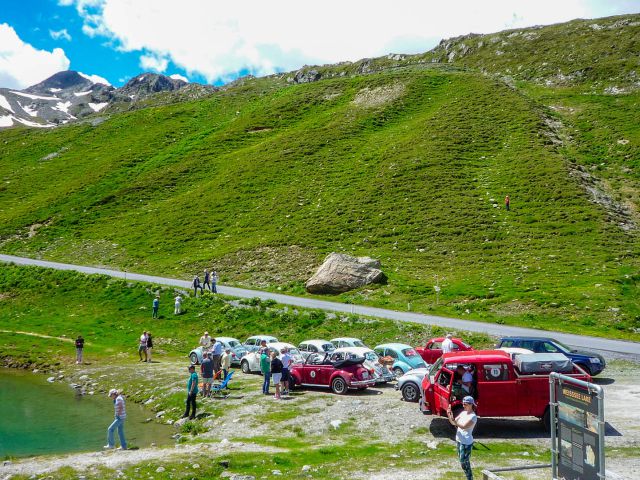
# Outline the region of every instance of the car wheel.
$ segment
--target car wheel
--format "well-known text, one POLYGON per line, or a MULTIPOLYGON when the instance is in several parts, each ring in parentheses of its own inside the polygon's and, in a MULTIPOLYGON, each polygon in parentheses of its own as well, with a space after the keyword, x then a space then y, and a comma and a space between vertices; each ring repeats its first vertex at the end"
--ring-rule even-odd
POLYGON ((420 399, 420 394, 418 386, 412 382, 408 382, 402 387, 401 392, 405 401, 410 402, 416 402, 420 399))
POLYGON ((592 374, 591 370, 589 366, 583 363, 581 363, 575 364, 585 371, 585 372, 591 376, 592 374))
POLYGON ((244 374, 249 374, 251 373, 248 361, 244 360, 241 363, 241 369, 244 374))
POLYGON ((346 382, 342 377, 338 376, 333 379, 333 380, 331 384, 331 388, 334 393, 340 395, 344 394, 347 392, 348 388, 346 382))
POLYGON ((397 378, 402 376, 403 374, 404 376, 404 371, 399 367, 394 367, 393 370, 394 373, 397 378))
POLYGON ((192 364, 194 364, 194 365, 199 363, 198 361, 198 357, 196 353, 194 352, 192 352, 189 357, 192 364))

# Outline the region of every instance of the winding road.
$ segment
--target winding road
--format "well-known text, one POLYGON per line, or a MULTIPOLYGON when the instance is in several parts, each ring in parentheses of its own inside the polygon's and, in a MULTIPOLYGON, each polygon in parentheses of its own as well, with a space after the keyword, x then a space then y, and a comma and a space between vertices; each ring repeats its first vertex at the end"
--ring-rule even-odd
MULTIPOLYGON (((432 315, 400 311, 321 300, 226 286, 218 284, 218 293, 234 297, 272 299, 279 303, 307 308, 355 314, 407 322, 435 325, 454 330, 463 330, 484 333, 494 336, 550 336, 574 348, 586 348, 600 351, 610 357, 613 356, 640 360, 640 343, 635 342, 554 332, 553 333, 539 330, 432 315)), ((30 265, 61 270, 71 270, 87 274, 100 274, 128 280, 160 284, 188 289, 192 288, 190 281, 85 266, 46 261, 0 254, 0 261, 20 265, 30 265)))

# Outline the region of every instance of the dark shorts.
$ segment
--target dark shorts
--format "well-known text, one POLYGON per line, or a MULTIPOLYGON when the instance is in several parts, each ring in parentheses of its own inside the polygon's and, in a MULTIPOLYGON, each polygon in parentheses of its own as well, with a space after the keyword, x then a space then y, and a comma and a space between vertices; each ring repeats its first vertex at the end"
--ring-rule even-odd
POLYGON ((282 371, 282 376, 281 381, 284 382, 288 381, 289 379, 289 369, 287 368, 283 368, 282 371))

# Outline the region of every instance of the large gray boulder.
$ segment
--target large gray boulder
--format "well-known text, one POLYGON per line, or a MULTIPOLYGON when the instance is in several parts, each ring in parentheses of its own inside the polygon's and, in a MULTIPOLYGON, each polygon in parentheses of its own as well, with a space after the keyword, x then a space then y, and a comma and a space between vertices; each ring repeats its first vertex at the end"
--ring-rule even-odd
POLYGON ((336 253, 331 253, 326 258, 324 262, 313 276, 306 283, 306 289, 309 293, 332 294, 341 293, 373 283, 381 283, 385 280, 385 276, 380 269, 380 261, 366 257, 353 257, 348 255, 336 253))

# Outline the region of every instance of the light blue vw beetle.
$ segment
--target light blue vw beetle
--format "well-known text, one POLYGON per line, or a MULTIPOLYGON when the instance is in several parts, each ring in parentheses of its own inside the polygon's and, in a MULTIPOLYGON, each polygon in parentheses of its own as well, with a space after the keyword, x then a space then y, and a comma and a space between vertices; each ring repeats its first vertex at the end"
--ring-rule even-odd
MULTIPOLYGON (((228 348, 231 349, 232 358, 231 361, 231 366, 239 366, 242 359, 247 353, 247 349, 237 339, 230 337, 215 337, 217 341, 221 342, 223 346, 223 351, 228 348)), ((198 346, 189 353, 189 358, 192 364, 201 364, 203 358, 202 353, 202 347, 198 346)))
POLYGON ((425 368, 427 365, 414 348, 406 344, 394 343, 380 344, 374 348, 375 353, 381 357, 391 357, 393 361, 392 369, 398 378, 410 370, 417 368, 425 368))

